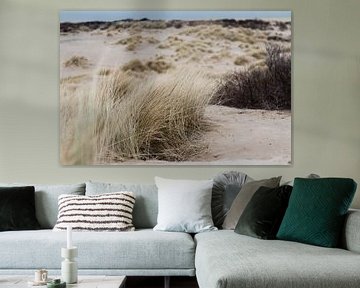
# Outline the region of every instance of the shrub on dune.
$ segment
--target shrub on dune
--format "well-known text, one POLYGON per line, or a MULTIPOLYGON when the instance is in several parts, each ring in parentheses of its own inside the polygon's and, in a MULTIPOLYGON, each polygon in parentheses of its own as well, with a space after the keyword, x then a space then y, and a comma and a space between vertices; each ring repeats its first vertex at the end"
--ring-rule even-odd
POLYGON ((266 109, 270 110, 279 109, 291 109, 291 55, 281 46, 274 44, 266 45, 266 52, 265 67, 261 67, 242 69, 233 73, 226 75, 220 84, 216 92, 216 103, 227 106, 239 108, 258 109, 266 109))
MULTIPOLYGON (((206 78, 202 73, 182 70, 172 74, 166 74, 156 77, 149 75, 141 80, 141 85, 137 82, 140 80, 121 71, 116 72, 96 83, 95 89, 81 92, 81 96, 75 97, 80 100, 78 113, 72 115, 73 119, 70 126, 75 128, 63 135, 70 139, 63 141, 62 153, 67 156, 62 158, 64 164, 92 164, 111 163, 129 160, 156 160, 179 161, 189 160, 203 151, 206 147, 201 138, 208 125, 204 117, 204 110, 211 100, 214 86, 213 81, 206 78)), ((62 122, 68 123, 66 109, 62 109, 62 122)), ((62 104, 66 107, 66 103, 62 104)))

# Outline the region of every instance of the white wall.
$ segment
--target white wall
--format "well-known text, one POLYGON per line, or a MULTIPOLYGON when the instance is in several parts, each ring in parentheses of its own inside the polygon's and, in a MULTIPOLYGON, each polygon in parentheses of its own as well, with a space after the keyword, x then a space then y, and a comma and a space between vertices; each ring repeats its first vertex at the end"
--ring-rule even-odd
MULTIPOLYGON (((304 176, 312 172, 325 176, 341 176, 354 178, 360 184, 360 39, 359 35, 360 21, 360 1, 314 0, 293 1, 289 0, 230 0, 121 0, 76 0, 0 0, 0 182, 72 183, 88 180, 140 182, 152 182, 155 175, 180 178, 209 178, 218 172, 231 169, 242 170, 256 178, 281 175, 286 179, 296 176, 304 176), (276 10, 293 10, 293 95, 294 99, 293 138, 293 165, 289 167, 220 167, 69 167, 62 167, 59 163, 59 103, 58 88, 59 68, 58 59, 59 47, 58 43, 59 31, 58 11, 62 9, 95 10, 129 9, 136 10, 276 10)), ((353 206, 360 207, 360 187, 353 206)))

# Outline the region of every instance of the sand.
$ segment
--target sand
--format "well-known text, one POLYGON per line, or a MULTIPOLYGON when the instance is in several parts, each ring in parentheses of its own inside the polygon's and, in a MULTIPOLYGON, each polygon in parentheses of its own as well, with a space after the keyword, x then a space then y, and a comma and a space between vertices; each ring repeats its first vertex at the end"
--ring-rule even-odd
POLYGON ((239 163, 242 165, 285 165, 291 163, 291 113, 288 111, 271 111, 259 110, 239 109, 222 106, 211 106, 207 108, 206 115, 213 125, 211 130, 204 135, 205 141, 209 143, 208 151, 202 156, 201 161, 211 161, 215 164, 222 164, 239 163))

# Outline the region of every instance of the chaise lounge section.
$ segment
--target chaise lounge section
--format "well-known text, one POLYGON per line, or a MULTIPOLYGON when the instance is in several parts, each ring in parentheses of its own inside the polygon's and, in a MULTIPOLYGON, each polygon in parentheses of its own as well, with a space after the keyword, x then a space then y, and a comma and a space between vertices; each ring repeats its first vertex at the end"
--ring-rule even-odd
POLYGON ((344 235, 344 239, 349 250, 338 248, 326 248, 295 242, 276 240, 263 240, 237 234, 229 230, 225 230, 199 234, 195 235, 196 248, 195 263, 196 275, 200 288, 261 288, 266 287, 287 288, 291 287, 296 288, 308 287, 317 288, 323 287, 332 288, 349 288, 358 287, 360 282, 360 251, 359 247, 360 243, 360 211, 351 211, 348 215, 344 235))

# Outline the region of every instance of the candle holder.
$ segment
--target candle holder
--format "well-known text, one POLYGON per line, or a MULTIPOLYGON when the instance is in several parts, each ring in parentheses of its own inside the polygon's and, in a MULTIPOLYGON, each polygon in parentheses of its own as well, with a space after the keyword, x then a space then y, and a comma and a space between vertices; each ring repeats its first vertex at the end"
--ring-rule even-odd
POLYGON ((61 248, 61 255, 64 259, 61 264, 61 279, 67 283, 68 284, 70 284, 77 283, 78 279, 77 280, 78 276, 77 261, 76 263, 75 258, 78 254, 78 250, 77 247, 72 247, 70 248, 61 248))

